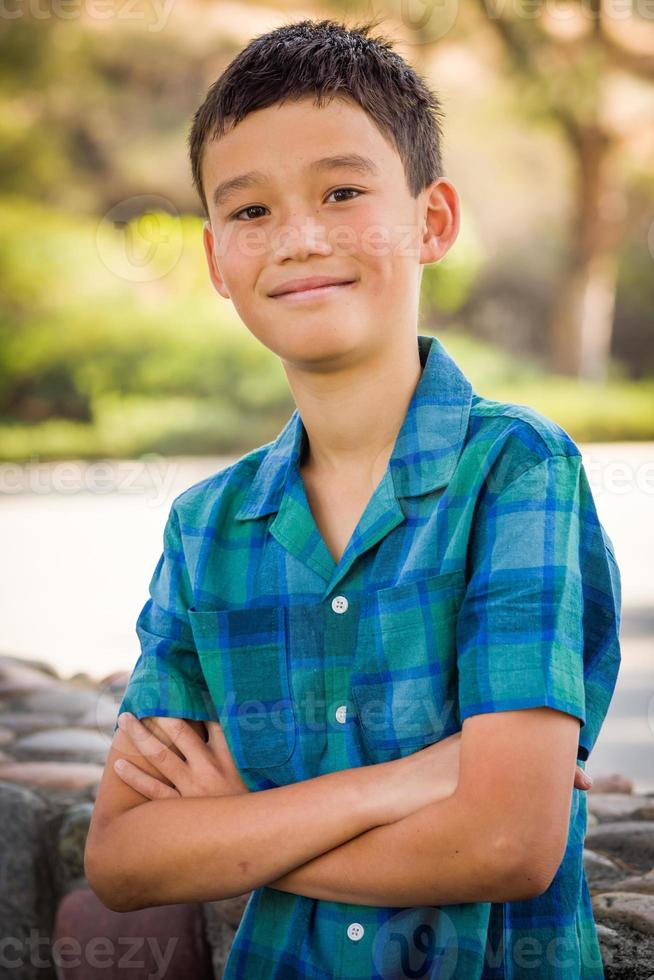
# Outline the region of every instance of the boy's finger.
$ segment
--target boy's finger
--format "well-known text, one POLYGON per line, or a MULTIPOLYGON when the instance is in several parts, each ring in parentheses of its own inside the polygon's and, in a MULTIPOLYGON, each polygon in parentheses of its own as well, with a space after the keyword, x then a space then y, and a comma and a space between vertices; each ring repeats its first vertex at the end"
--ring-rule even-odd
POLYGON ((216 721, 209 721, 206 722, 209 740, 216 739, 224 739, 224 733, 220 722, 216 721))
POLYGON ((206 754, 208 750, 204 739, 183 719, 162 717, 157 719, 163 732, 168 735, 174 744, 181 752, 186 759, 196 753, 206 754))
POLYGON ((226 753, 231 760, 231 752, 222 727, 220 722, 207 722, 208 736, 207 746, 214 752, 219 752, 226 753))
POLYGON ((141 794, 151 800, 155 799, 174 798, 181 796, 175 789, 158 780, 127 760, 119 759, 114 762, 114 769, 119 777, 128 785, 141 794))
POLYGON ((168 747, 147 728, 142 722, 129 712, 123 712, 119 717, 118 722, 121 729, 128 735, 139 752, 152 763, 152 765, 175 785, 179 785, 179 781, 183 778, 185 764, 174 750, 168 747))
POLYGON ((577 765, 575 772, 575 779, 574 783, 575 787, 582 789, 588 789, 592 783, 592 778, 583 770, 577 765))

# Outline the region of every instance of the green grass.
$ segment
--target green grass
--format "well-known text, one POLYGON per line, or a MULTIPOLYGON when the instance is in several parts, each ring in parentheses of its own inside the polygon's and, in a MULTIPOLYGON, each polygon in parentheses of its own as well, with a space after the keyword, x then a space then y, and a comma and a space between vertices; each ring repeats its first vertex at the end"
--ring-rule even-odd
MULTIPOLYGON (((93 402, 93 422, 88 424, 61 419, 52 419, 35 424, 5 423, 0 426, 0 459, 6 461, 51 460, 69 458, 129 458, 152 452, 164 455, 241 454, 275 437, 294 408, 291 398, 281 399, 277 381, 270 386, 270 402, 251 405, 246 412, 231 402, 229 390, 223 398, 128 396, 106 395, 93 402)), ((484 397, 531 406, 559 424, 578 442, 641 440, 654 440, 654 381, 628 382, 616 380, 599 385, 547 374, 532 364, 522 366, 499 349, 456 332, 442 333, 442 342, 471 381, 475 390, 484 397)), ((247 389, 246 377, 235 380, 236 385, 247 389)))

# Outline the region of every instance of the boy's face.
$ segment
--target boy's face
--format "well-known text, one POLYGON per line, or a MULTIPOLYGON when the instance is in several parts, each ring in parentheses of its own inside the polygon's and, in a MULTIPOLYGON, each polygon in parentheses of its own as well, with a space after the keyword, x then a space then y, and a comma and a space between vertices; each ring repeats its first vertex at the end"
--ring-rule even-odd
POLYGON ((204 241, 212 282, 222 297, 231 298, 242 321, 258 340, 284 360, 306 368, 396 338, 404 331, 415 337, 422 266, 443 256, 455 240, 459 225, 458 197, 451 183, 441 177, 415 199, 409 193, 401 158, 361 107, 351 100, 338 98, 318 108, 311 97, 254 111, 222 137, 206 144, 201 165, 211 221, 204 223, 204 241), (294 280, 323 276, 351 284, 274 296, 270 294, 294 280), (263 173, 259 182, 236 187, 217 201, 213 197, 219 184, 255 170, 263 173), (316 160, 355 155, 371 162, 373 173, 345 165, 319 167, 316 160))

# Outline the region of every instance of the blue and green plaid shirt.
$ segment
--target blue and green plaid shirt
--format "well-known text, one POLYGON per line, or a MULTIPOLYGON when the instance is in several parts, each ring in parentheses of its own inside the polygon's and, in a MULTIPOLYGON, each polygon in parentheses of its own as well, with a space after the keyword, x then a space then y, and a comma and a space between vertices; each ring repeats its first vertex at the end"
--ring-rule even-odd
MULTIPOLYGON (((547 705, 580 719, 578 761, 586 763, 610 703, 619 668, 620 577, 611 541, 600 523, 578 447, 561 427, 529 407, 481 398, 436 337, 417 335, 422 370, 386 470, 336 565, 312 517, 298 465, 307 447, 306 431, 296 410, 277 438, 176 496, 164 530, 164 545, 136 628, 142 649, 120 707, 140 717, 158 715, 220 721, 242 778, 253 792, 405 755, 459 731, 465 718, 475 714, 547 705)), ((582 859, 587 816, 585 793, 573 788, 567 851, 547 892, 526 901, 403 908, 366 906, 319 900, 262 886, 251 893, 225 968, 227 980, 358 980, 420 978, 602 978, 603 972, 582 859)))

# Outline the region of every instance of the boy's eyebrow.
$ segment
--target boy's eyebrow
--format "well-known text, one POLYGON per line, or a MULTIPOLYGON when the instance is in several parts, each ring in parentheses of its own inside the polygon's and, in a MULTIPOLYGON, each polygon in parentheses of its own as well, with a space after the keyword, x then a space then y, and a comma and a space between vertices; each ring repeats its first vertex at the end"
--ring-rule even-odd
MULTIPOLYGON (((348 168, 365 175, 379 176, 379 167, 369 158, 357 153, 324 157, 306 164, 305 170, 312 170, 325 171, 338 168, 348 168)), ((213 202, 216 207, 220 206, 233 192, 251 187, 265 182, 267 178, 266 174, 258 170, 253 170, 221 182, 216 187, 213 193, 213 202)))

